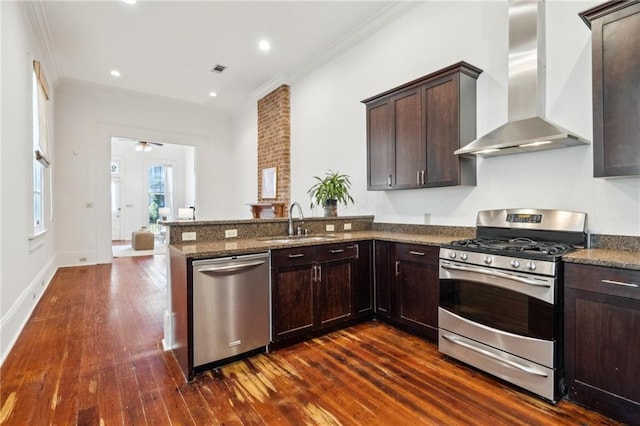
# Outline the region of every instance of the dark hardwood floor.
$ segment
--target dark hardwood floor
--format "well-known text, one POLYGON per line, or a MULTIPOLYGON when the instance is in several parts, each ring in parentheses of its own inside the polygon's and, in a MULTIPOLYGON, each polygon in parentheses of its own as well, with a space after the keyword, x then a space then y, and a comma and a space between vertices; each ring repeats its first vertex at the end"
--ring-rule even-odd
POLYGON ((305 425, 614 425, 614 421, 565 401, 553 406, 481 373, 454 362, 439 354, 434 344, 398 331, 382 323, 370 322, 268 354, 263 354, 198 375, 195 381, 186 383, 173 355, 162 350, 163 314, 166 301, 164 256, 115 258, 111 265, 64 268, 59 270, 0 370, 0 423, 8 425, 110 425, 114 424, 141 425, 195 424, 200 425, 305 425))

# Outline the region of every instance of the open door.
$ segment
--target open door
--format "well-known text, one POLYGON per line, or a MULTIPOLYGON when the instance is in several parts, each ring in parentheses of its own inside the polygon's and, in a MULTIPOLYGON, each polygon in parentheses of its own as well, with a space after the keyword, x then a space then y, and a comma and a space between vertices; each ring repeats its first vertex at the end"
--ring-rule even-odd
POLYGON ((111 212, 112 234, 112 241, 122 240, 121 208, 120 185, 120 178, 111 178, 111 212))

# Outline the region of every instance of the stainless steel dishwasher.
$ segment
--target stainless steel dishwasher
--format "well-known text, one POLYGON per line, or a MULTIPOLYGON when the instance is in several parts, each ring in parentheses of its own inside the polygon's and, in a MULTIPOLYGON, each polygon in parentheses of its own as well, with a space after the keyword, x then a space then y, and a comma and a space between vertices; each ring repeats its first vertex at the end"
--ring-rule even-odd
POLYGON ((193 261, 192 265, 193 275, 193 365, 196 367, 239 355, 268 345, 270 337, 269 256, 268 252, 248 255, 193 261))

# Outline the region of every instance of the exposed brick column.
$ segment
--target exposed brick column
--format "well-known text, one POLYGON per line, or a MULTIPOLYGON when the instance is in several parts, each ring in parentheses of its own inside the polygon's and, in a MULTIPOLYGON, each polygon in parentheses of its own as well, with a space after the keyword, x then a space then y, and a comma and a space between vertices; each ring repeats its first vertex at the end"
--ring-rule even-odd
POLYGON ((257 177, 258 201, 263 202, 282 202, 288 205, 290 198, 290 91, 288 85, 284 84, 258 101, 258 156, 257 177), (262 169, 276 167, 277 171, 276 199, 262 199, 262 169))

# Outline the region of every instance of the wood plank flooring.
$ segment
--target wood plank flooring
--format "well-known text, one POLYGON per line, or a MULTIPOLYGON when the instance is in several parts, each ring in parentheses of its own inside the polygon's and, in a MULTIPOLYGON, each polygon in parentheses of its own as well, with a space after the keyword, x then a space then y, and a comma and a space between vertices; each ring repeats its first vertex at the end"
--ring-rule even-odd
POLYGON ((0 369, 0 425, 171 425, 550 425, 616 425, 614 421, 566 401, 551 405, 515 389, 482 373, 454 362, 439 354, 434 344, 398 331, 382 323, 370 322, 268 354, 259 355, 200 375, 191 383, 186 383, 173 354, 162 351, 163 313, 166 301, 164 256, 116 258, 111 265, 64 268, 58 271, 13 349, 0 369))

